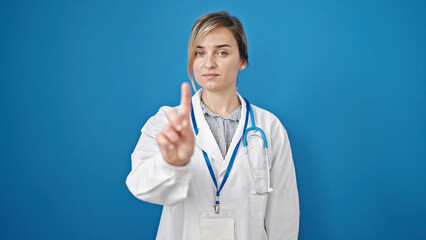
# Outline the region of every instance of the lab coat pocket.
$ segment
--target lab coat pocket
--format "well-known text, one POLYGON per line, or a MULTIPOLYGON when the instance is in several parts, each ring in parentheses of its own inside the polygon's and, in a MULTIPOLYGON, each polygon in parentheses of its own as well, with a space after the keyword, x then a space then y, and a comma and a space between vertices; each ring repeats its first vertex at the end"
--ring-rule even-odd
POLYGON ((266 209, 267 199, 267 195, 262 195, 256 194, 252 191, 263 192, 267 191, 267 172, 266 168, 264 169, 257 169, 253 171, 253 183, 255 188, 251 187, 250 200, 250 212, 253 217, 257 219, 263 219, 265 215, 266 209))
POLYGON ((267 196, 268 195, 256 195, 252 194, 250 197, 250 215, 256 219, 264 219, 266 210, 267 196))

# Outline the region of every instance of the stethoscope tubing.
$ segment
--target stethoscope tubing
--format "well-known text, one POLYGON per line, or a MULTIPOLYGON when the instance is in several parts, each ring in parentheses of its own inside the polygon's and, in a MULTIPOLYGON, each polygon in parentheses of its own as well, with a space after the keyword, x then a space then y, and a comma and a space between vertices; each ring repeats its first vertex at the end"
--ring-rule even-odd
MULTIPOLYGON (((253 112, 250 104, 246 98, 244 98, 245 101, 248 107, 246 108, 249 110, 252 126, 244 130, 243 139, 244 154, 247 162, 248 164, 250 177, 253 190, 252 189, 252 194, 257 195, 267 195, 267 194, 272 192, 273 190, 274 189, 270 187, 270 167, 268 153, 268 145, 266 137, 264 131, 260 128, 255 126, 254 114, 253 112), (263 141, 267 171, 267 190, 265 191, 257 191, 256 187, 254 183, 254 177, 253 175, 247 148, 247 134, 251 131, 256 131, 260 133, 262 141, 263 141)), ((260 136, 256 135, 252 135, 255 136, 260 137, 260 136)))

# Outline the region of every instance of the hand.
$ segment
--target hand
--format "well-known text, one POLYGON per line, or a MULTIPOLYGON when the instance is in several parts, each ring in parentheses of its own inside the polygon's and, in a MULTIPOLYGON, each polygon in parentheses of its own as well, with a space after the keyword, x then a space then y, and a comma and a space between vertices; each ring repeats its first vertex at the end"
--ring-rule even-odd
POLYGON ((171 109, 168 113, 169 122, 158 135, 156 139, 161 152, 164 158, 169 164, 177 166, 184 166, 189 162, 194 150, 194 144, 195 140, 193 131, 190 123, 191 103, 191 94, 190 85, 187 83, 183 83, 181 87, 181 111, 180 116, 175 109, 171 109))

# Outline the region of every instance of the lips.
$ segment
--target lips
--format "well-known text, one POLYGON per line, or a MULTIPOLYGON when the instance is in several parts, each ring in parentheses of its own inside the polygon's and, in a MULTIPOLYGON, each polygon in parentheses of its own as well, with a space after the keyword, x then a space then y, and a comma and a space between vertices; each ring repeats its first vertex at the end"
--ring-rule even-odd
POLYGON ((215 77, 219 76, 219 74, 211 73, 206 73, 208 74, 203 74, 202 76, 210 80, 211 79, 215 78, 215 77))

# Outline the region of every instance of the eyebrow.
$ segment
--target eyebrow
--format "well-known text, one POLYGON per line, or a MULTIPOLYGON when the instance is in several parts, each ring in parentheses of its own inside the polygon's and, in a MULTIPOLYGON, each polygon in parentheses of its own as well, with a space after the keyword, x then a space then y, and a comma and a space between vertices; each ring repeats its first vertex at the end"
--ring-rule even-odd
MULTIPOLYGON (((223 44, 219 45, 216 45, 215 48, 220 48, 227 47, 231 48, 232 47, 228 44, 223 44)), ((202 46, 198 46, 195 48, 199 48, 204 49, 204 47, 202 46)))

